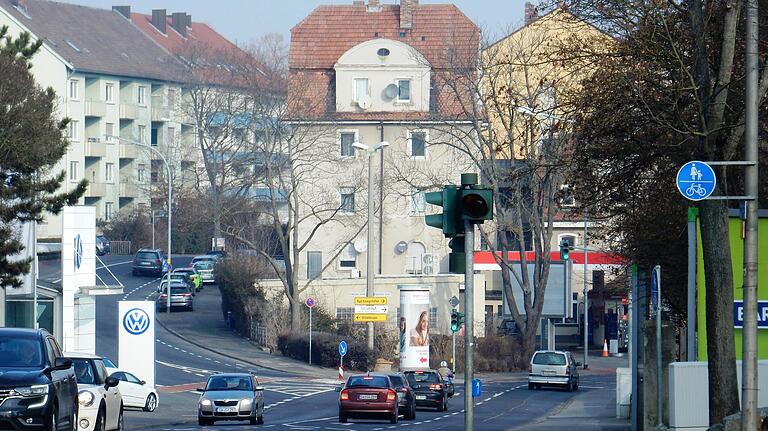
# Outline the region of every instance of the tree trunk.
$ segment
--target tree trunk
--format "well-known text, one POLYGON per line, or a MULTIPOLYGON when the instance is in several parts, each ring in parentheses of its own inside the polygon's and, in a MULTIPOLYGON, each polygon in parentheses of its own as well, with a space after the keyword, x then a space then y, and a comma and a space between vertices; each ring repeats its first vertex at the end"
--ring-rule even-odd
POLYGON ((219 238, 222 236, 221 229, 221 203, 220 196, 217 190, 213 189, 213 238, 219 238))
POLYGON ((518 356, 516 366, 521 369, 527 369, 533 354, 536 349, 536 344, 535 340, 536 330, 532 330, 530 334, 526 330, 522 335, 519 340, 520 346, 520 355, 518 356))
POLYGON ((719 423, 727 416, 738 412, 740 408, 738 395, 733 320, 733 309, 734 291, 729 242, 728 215, 725 201, 717 200, 704 200, 700 204, 702 246, 705 272, 706 298, 706 328, 709 386, 709 414, 710 424, 719 423))
POLYGON ((302 304, 296 296, 293 301, 288 301, 290 302, 291 320, 291 328, 292 332, 300 332, 302 329, 302 304))

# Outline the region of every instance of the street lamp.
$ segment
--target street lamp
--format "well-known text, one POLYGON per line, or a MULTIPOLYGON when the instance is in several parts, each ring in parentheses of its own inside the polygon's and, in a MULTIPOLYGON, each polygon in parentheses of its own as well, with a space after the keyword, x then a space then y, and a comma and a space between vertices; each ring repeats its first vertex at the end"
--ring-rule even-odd
MULTIPOLYGON (((354 142, 351 147, 365 151, 368 156, 368 182, 367 227, 367 238, 368 248, 366 270, 366 296, 370 297, 374 296, 374 274, 373 269, 374 265, 374 261, 373 257, 374 249, 373 245, 374 241, 373 220, 373 170, 372 172, 373 157, 376 151, 381 150, 390 144, 385 141, 383 141, 371 147, 359 142, 354 142)), ((369 349, 373 350, 374 346, 374 329, 372 321, 367 323, 367 344, 369 349)))
MULTIPOLYGON (((128 139, 110 135, 105 135, 108 140, 115 140, 140 147, 151 150, 160 157, 165 164, 168 182, 168 193, 167 234, 167 262, 168 266, 167 277, 167 301, 166 305, 167 313, 171 313, 171 273, 170 269, 171 265, 171 250, 172 242, 171 235, 172 219, 171 215, 172 211, 172 183, 170 166, 165 156, 158 150, 148 145, 128 139)), ((154 234, 154 223, 153 225, 153 236, 154 234)))

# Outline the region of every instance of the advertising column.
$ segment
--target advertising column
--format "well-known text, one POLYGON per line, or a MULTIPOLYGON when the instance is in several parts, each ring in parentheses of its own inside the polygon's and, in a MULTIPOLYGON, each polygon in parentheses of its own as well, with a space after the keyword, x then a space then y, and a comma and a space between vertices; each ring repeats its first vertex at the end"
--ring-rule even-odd
POLYGON ((413 368, 429 368, 429 336, 431 328, 429 328, 430 294, 429 285, 399 285, 400 297, 401 316, 398 325, 400 333, 400 365, 402 369, 413 368))
POLYGON ((123 370, 130 372, 140 379, 145 380, 148 387, 155 387, 155 303, 151 301, 119 301, 118 324, 119 335, 118 358, 118 366, 123 370))
POLYGON ((93 342, 89 339, 95 335, 95 320, 89 320, 88 325, 94 328, 76 328, 76 310, 75 297, 81 287, 92 287, 96 285, 95 233, 95 207, 89 206, 71 206, 63 208, 62 243, 62 306, 63 320, 62 324, 63 346, 65 351, 83 351, 84 348, 91 350, 93 342), (78 334, 89 334, 87 342, 79 343, 78 338, 78 334))

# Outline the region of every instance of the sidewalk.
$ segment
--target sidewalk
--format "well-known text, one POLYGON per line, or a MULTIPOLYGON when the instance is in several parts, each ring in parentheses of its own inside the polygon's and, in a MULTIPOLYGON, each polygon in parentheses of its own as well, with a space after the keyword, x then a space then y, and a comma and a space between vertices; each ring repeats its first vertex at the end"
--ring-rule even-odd
POLYGON ((277 371, 281 371, 313 378, 338 379, 338 370, 331 369, 314 366, 276 354, 272 354, 262 351, 258 346, 226 327, 222 315, 220 293, 217 286, 208 285, 202 291, 197 293, 194 300, 195 310, 191 312, 157 313, 157 323, 172 334, 202 349, 251 365, 277 371))

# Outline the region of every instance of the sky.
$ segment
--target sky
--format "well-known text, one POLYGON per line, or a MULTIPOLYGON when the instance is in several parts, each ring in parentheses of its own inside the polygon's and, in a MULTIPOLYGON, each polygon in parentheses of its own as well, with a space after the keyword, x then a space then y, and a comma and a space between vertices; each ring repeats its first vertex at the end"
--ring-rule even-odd
MULTIPOLYGON (((109 9, 114 5, 130 5, 133 11, 150 14, 153 8, 165 8, 168 14, 175 12, 185 12, 191 14, 193 21, 206 22, 235 43, 249 43, 268 33, 281 33, 287 41, 290 36, 290 28, 297 24, 317 6, 323 4, 351 4, 353 0, 157 0, 57 0, 64 2, 109 9)), ((519 27, 522 23, 523 12, 525 0, 421 0, 421 4, 432 3, 453 3, 483 29, 494 35, 506 34, 507 30, 519 27)), ((381 0, 385 4, 397 3, 397 0, 381 0)))

